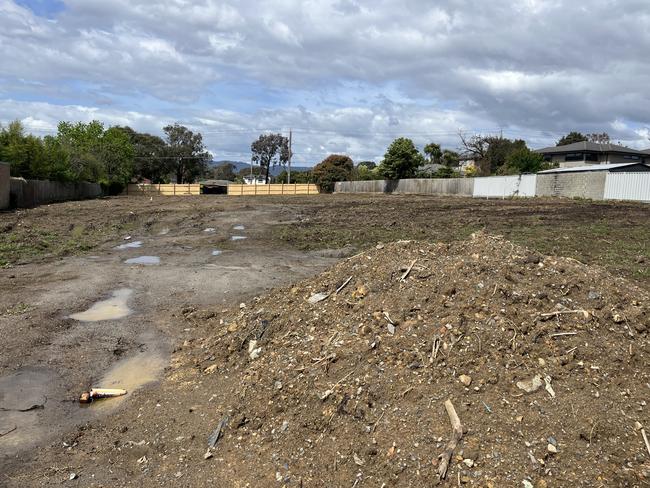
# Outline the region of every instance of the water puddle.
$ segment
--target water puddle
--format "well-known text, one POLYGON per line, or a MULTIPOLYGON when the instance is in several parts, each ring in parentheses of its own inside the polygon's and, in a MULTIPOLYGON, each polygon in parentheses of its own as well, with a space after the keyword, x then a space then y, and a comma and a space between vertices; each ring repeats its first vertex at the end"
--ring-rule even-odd
POLYGON ((150 265, 160 265, 160 258, 157 256, 139 256, 141 257, 133 258, 125 260, 125 264, 129 264, 150 265))
POLYGON ((233 235, 232 237, 231 235, 231 240, 234 241, 243 240, 247 238, 246 236, 233 235))
POLYGON ((86 311, 70 315, 69 318, 76 320, 87 322, 93 322, 107 320, 114 320, 123 318, 129 315, 131 311, 126 303, 134 291, 127 288, 121 288, 113 292, 111 298, 98 302, 93 305, 86 311))
POLYGON ((217 229, 209 227, 211 228, 207 228, 203 230, 203 232, 210 233, 212 233, 216 231, 216 230, 217 229))
POLYGON ((245 230, 245 226, 243 225, 237 225, 232 228, 235 230, 245 230))
POLYGON ((113 249, 120 250, 135 248, 139 248, 143 245, 142 241, 133 241, 135 242, 131 242, 119 245, 115 247, 113 249))
POLYGON ((99 388, 118 388, 127 390, 127 395, 108 399, 98 400, 92 403, 92 408, 105 409, 109 409, 117 407, 123 402, 136 390, 159 379, 161 374, 168 362, 159 353, 145 352, 120 361, 107 372, 104 377, 93 386, 99 388))
POLYGON ((213 250, 212 252, 212 256, 218 256, 222 254, 222 251, 220 250, 213 250))
POLYGON ((0 452, 7 452, 15 450, 28 443, 42 439, 46 432, 39 424, 39 420, 45 409, 56 408, 57 402, 52 399, 48 405, 48 399, 45 394, 57 379, 50 371, 32 368, 25 368, 15 373, 0 378, 0 452))

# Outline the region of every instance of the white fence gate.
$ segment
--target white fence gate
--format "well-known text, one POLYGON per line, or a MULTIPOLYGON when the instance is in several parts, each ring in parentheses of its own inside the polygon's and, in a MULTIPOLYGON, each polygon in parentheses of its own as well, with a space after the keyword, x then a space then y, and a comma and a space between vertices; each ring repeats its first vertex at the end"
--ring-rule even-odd
POLYGON ((474 179, 474 186, 473 197, 489 197, 504 198, 516 196, 525 197, 534 197, 536 193, 536 181, 537 175, 531 175, 504 176, 486 177, 479 177, 474 179))
POLYGON ((604 199, 623 200, 650 201, 650 172, 642 173, 608 173, 606 177, 604 199))

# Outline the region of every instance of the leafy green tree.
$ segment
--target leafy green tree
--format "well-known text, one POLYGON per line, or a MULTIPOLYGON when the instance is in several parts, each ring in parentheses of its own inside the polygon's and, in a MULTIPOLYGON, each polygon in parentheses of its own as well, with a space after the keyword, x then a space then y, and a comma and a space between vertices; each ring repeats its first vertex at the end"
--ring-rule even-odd
POLYGON ((459 176, 457 172, 450 166, 444 166, 440 168, 432 175, 435 178, 451 178, 459 176))
POLYGON ((334 154, 329 156, 320 163, 314 167, 313 174, 315 183, 319 186, 320 191, 332 193, 335 182, 350 180, 354 167, 352 160, 347 156, 334 154))
POLYGON ((289 146, 287 138, 279 134, 261 134, 258 139, 251 144, 252 158, 252 162, 260 166, 265 177, 266 184, 269 182, 269 175, 271 166, 281 165, 283 166, 287 164, 289 157, 289 146))
POLYGON ((567 135, 563 136, 560 140, 557 141, 557 146, 562 146, 572 144, 578 142, 582 142, 588 140, 586 136, 579 132, 575 131, 570 131, 567 135))
POLYGON ((457 152, 450 150, 444 150, 441 155, 440 160, 442 164, 449 168, 455 167, 459 167, 459 160, 460 156, 457 152))
POLYGON ((526 147, 520 147, 508 154, 506 162, 500 169, 499 173, 506 175, 511 174, 534 173, 546 168, 543 155, 532 151, 526 147))
POLYGON ((170 174, 172 171, 171 159, 167 156, 167 146, 165 142, 161 137, 145 133, 138 132, 127 126, 118 128, 126 134, 133 148, 134 155, 133 170, 133 176, 139 180, 147 179, 154 183, 168 183, 170 180, 170 174))
POLYGON ((393 141, 385 154, 384 159, 379 167, 379 171, 382 176, 387 179, 394 180, 412 177, 415 175, 417 168, 424 164, 424 157, 419 153, 412 140, 407 138, 398 138, 393 141))
POLYGON ((100 158, 101 146, 101 140, 104 130, 103 124, 98 121, 93 121, 89 123, 79 122, 75 124, 63 121, 58 124, 57 137, 62 148, 68 155, 70 169, 72 176, 75 181, 88 181, 97 182, 105 178, 105 172, 100 158))
MULTIPOLYGON (((313 176, 311 171, 291 171, 291 183, 303 184, 307 183, 311 183, 313 180, 313 176)), ((287 170, 282 170, 274 180, 278 183, 288 183, 288 174, 287 170)))
POLYGON ((170 168, 175 176, 177 183, 194 183, 196 179, 205 174, 208 162, 211 158, 210 154, 205 147, 200 133, 195 133, 186 127, 176 123, 163 128, 166 138, 167 147, 166 150, 166 156, 169 160, 170 168))
POLYGON ((376 169, 377 165, 374 161, 362 161, 358 163, 356 167, 364 166, 370 170, 376 169))
POLYGON ((217 166, 212 169, 212 178, 219 180, 223 180, 234 181, 237 175, 234 170, 236 169, 235 165, 231 163, 224 163, 217 166))
POLYGON ((601 133, 591 133, 586 136, 588 140, 588 141, 600 144, 610 144, 611 142, 609 134, 605 132, 601 133))
POLYGON ((433 143, 429 143, 424 147, 423 151, 427 159, 427 163, 432 164, 440 164, 443 156, 443 152, 440 145, 433 143))
POLYGON ((378 168, 373 161, 369 163, 372 163, 372 167, 367 166, 363 163, 358 164, 353 173, 352 179, 360 181, 378 180, 383 178, 379 172, 378 168))

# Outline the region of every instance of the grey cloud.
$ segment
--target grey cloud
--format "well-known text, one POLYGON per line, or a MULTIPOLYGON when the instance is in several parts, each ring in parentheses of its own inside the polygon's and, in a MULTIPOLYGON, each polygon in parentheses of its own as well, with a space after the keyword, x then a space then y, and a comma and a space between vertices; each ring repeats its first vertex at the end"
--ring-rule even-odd
MULTIPOLYGON (((437 128, 427 122, 427 112, 454 114, 454 122, 474 129, 499 126, 528 131, 533 137, 571 129, 606 130, 619 118, 637 126, 650 124, 650 61, 650 6, 643 0, 592 0, 588 3, 569 0, 448 0, 360 1, 346 0, 316 1, 174 1, 154 3, 142 0, 69 0, 54 22, 35 16, 7 0, 0 0, 0 69, 9 84, 21 78, 49 84, 74 79, 98 85, 109 100, 114 93, 136 97, 143 92, 178 105, 184 118, 198 112, 209 119, 210 110, 192 106, 216 81, 245 79, 285 93, 310 92, 323 99, 324 108, 304 114, 290 107, 265 114, 259 121, 286 127, 300 122, 344 134, 340 111, 330 118, 326 107, 350 108, 343 118, 372 129, 378 119, 387 128, 405 130, 437 128), (376 100, 362 89, 367 86, 379 93, 389 85, 401 93, 396 105, 376 100), (357 106, 369 109, 372 117, 358 121, 357 106)), ((311 152, 339 144, 348 150, 368 154, 368 150, 334 137, 312 142, 311 152)), ((643 144, 632 127, 620 133, 636 143, 643 144)), ((243 114, 241 124, 256 125, 250 116, 243 114)), ((378 141, 367 137, 365 146, 378 141)))

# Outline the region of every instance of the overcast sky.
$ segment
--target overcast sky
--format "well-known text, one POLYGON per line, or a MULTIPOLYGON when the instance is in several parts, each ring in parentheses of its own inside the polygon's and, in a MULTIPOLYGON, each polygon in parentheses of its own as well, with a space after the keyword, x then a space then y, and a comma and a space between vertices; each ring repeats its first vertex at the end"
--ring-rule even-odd
POLYGON ((409 0, 394 1, 320 0, 305 1, 277 0, 198 1, 184 0, 0 0, 0 123, 20 118, 31 132, 42 135, 55 129, 58 120, 100 120, 158 134, 166 123, 179 122, 201 132, 215 159, 250 160, 250 143, 263 131, 294 131, 295 162, 314 165, 330 153, 347 153, 356 160, 380 159, 392 138, 410 136, 420 148, 432 140, 457 149, 459 128, 472 133, 497 133, 526 139, 531 147, 550 145, 567 131, 607 131, 614 141, 639 148, 650 147, 650 2, 646 0, 409 0))

